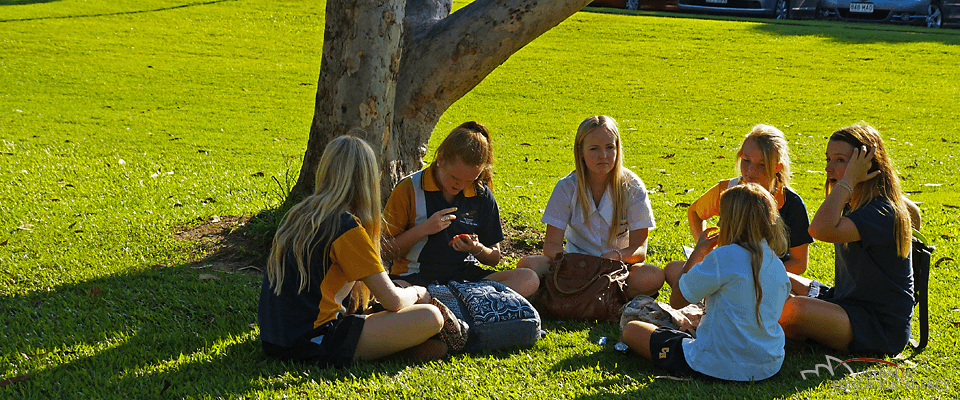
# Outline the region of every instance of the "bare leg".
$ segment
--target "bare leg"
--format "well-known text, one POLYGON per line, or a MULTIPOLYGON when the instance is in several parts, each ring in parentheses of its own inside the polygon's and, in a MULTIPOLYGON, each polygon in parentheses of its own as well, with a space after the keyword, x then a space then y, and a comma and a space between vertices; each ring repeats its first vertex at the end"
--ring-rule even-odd
POLYGON ((670 285, 671 288, 675 288, 678 284, 680 273, 685 263, 684 261, 671 261, 664 267, 664 271, 666 283, 670 285))
POLYGON ((524 268, 534 270, 541 279, 549 270, 551 258, 543 255, 529 255, 531 256, 526 256, 520 259, 517 264, 517 269, 524 268))
POLYGON ((380 312, 368 316, 362 330, 354 358, 368 360, 380 358, 422 343, 440 331, 443 325, 443 316, 437 308, 431 305, 417 304, 405 308, 397 312, 380 312))
POLYGON ((631 348, 637 354, 649 360, 652 360, 650 345, 650 338, 652 334, 657 328, 655 325, 640 321, 632 321, 625 326, 621 340, 631 348))
POLYGON ((685 265, 685 261, 671 261, 665 266, 664 271, 666 283, 672 288, 669 302, 672 308, 678 309, 682 308, 689 304, 689 303, 682 295, 678 287, 682 269, 685 265))
POLYGON ((626 282, 627 284, 626 293, 628 298, 632 298, 641 295, 652 295, 658 291, 663 285, 665 280, 664 275, 664 271, 654 265, 637 263, 639 264, 634 264, 629 267, 629 275, 626 282))
POLYGON ((528 297, 534 294, 537 290, 540 284, 540 280, 536 272, 532 269, 522 268, 495 272, 485 277, 485 279, 489 279, 501 283, 515 291, 523 297, 528 297))
POLYGON ((814 298, 797 296, 792 296, 787 299, 779 322, 787 337, 802 341, 809 338, 831 348, 845 352, 853 339, 852 327, 848 316, 841 306, 814 298))

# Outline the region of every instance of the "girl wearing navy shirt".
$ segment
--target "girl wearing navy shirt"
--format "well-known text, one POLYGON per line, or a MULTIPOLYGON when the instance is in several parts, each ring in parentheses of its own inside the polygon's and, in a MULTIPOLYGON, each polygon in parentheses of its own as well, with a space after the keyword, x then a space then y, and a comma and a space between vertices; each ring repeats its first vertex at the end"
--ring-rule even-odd
POLYGON ((835 244, 835 287, 828 287, 818 282, 791 275, 794 293, 800 293, 786 302, 780 322, 788 337, 799 340, 812 339, 826 346, 843 351, 892 354, 902 352, 910 337, 910 322, 914 301, 914 292, 911 262, 911 222, 919 225, 918 210, 902 193, 898 177, 878 131, 867 125, 855 125, 838 130, 830 137, 826 150, 826 198, 817 211, 810 225, 809 232, 815 239, 835 244))

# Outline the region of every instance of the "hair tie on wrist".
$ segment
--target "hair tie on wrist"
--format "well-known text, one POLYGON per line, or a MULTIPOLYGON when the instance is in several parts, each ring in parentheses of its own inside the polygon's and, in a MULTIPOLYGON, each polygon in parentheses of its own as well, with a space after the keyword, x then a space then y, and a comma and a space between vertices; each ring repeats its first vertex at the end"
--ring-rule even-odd
POLYGON ((848 183, 841 180, 842 181, 837 181, 837 185, 845 189, 849 192, 851 196, 853 195, 854 191, 853 187, 848 183))

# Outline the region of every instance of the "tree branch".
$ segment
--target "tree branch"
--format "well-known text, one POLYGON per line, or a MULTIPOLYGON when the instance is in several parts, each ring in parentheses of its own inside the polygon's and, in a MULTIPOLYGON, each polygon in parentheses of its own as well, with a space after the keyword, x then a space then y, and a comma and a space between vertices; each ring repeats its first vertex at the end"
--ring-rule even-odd
POLYGON ((590 0, 477 0, 436 23, 411 26, 417 32, 406 32, 397 91, 396 115, 416 115, 418 107, 441 114, 454 102, 470 91, 495 69, 521 48, 555 26, 590 2, 590 0))

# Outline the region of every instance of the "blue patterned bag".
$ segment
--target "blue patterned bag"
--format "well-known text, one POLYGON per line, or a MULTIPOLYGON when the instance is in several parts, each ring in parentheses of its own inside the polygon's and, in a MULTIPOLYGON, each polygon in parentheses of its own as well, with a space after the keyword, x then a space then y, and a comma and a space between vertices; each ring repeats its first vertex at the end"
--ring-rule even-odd
POLYGON ((451 281, 444 285, 429 285, 428 290, 432 297, 444 303, 458 318, 467 323, 469 336, 465 347, 465 351, 479 351, 489 349, 498 349, 517 346, 531 346, 542 336, 540 317, 536 309, 522 296, 498 282, 486 280, 476 282, 461 282, 451 281))

